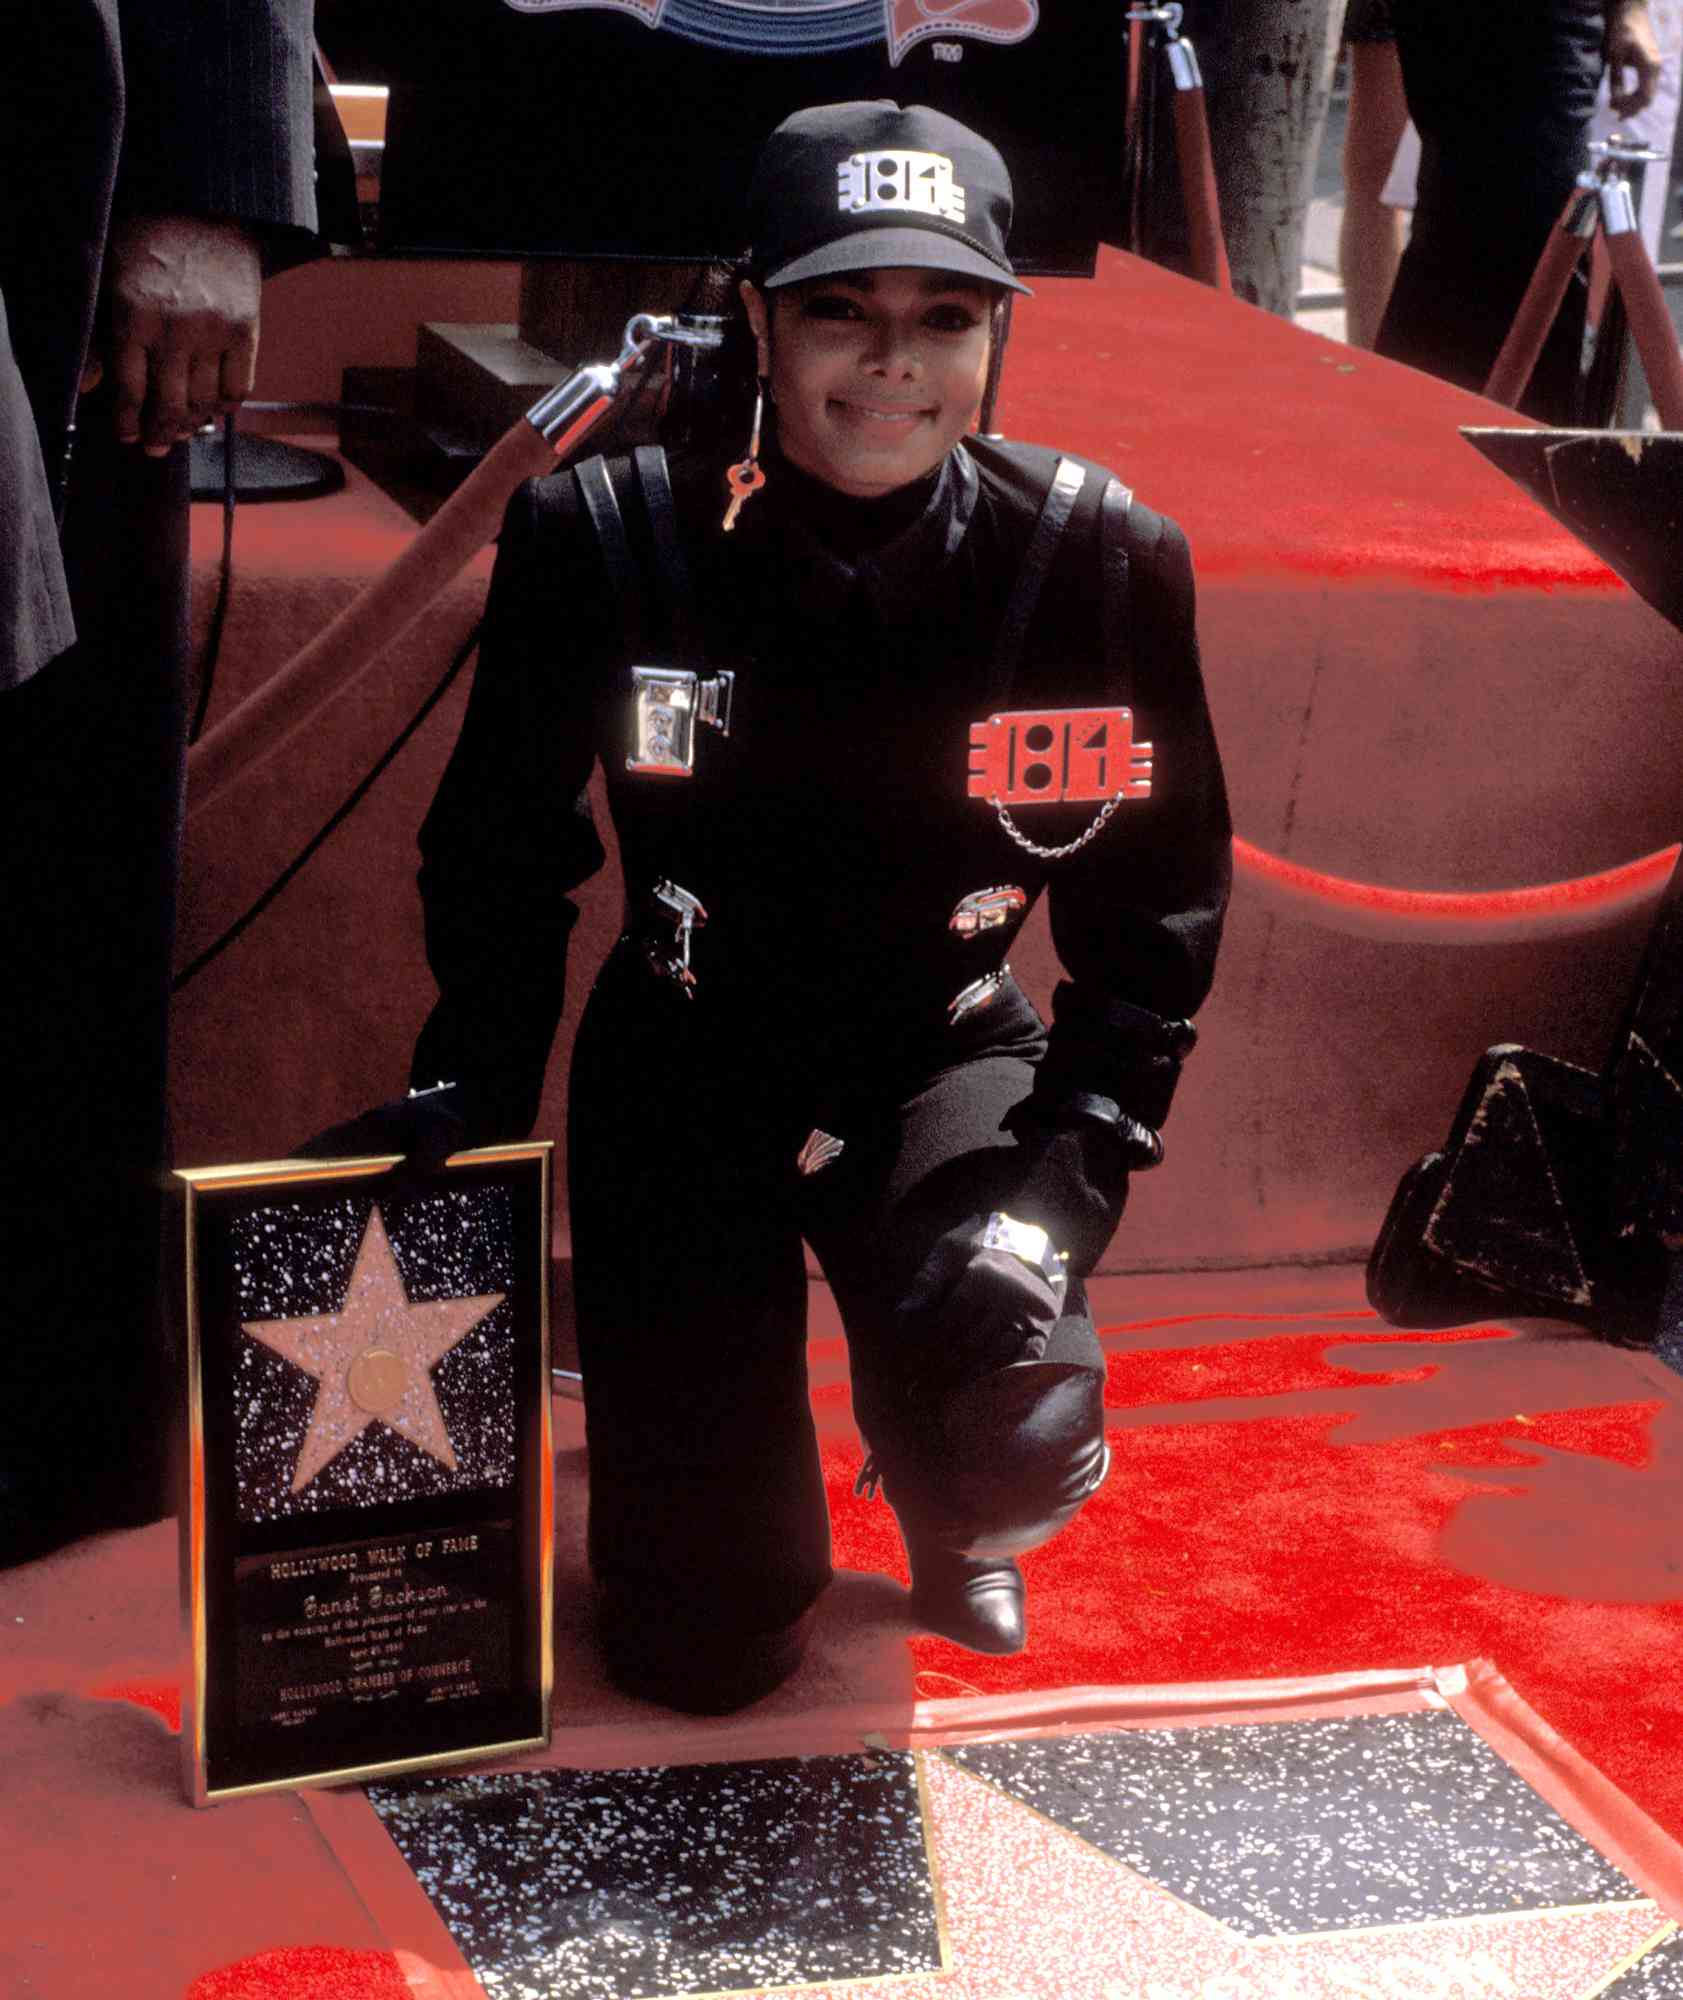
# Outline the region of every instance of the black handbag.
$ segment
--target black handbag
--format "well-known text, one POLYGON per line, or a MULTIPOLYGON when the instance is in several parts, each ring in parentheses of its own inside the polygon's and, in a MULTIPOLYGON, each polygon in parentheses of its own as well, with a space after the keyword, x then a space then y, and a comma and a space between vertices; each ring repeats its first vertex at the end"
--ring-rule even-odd
POLYGON ((1602 1073, 1513 1044, 1490 1048, 1475 1068, 1445 1146, 1408 1169, 1393 1198, 1367 1264, 1368 1299, 1384 1319, 1400 1327, 1434 1328, 1485 1317, 1538 1316, 1575 1320, 1608 1339, 1645 1345, 1653 1342, 1671 1256, 1663 1239, 1683 1231, 1683 871, 1674 871, 1648 941, 1624 1023, 1602 1073))

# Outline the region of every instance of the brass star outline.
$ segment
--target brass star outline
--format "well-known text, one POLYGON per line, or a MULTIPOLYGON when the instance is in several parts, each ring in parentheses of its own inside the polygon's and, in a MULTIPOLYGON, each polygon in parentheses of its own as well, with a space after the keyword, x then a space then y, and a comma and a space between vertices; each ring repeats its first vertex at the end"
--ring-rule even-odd
POLYGON ((319 1382, 308 1428, 295 1464, 291 1490, 296 1495, 373 1423, 384 1422, 453 1472, 458 1464, 431 1378, 431 1368, 505 1299, 502 1293, 411 1304, 377 1203, 363 1234, 344 1303, 338 1312, 241 1324, 243 1330, 319 1382))

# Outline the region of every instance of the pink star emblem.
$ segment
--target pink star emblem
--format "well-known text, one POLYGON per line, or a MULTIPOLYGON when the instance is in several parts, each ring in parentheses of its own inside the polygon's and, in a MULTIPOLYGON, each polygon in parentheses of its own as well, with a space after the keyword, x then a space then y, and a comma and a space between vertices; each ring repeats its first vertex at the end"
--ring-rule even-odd
POLYGON ((294 1470, 292 1493, 300 1492, 375 1420, 397 1431, 453 1472, 458 1466, 431 1378, 431 1368, 504 1300, 504 1293, 410 1304, 377 1204, 364 1232, 343 1307, 335 1313, 241 1324, 242 1329, 314 1378, 319 1385, 308 1428, 294 1470))

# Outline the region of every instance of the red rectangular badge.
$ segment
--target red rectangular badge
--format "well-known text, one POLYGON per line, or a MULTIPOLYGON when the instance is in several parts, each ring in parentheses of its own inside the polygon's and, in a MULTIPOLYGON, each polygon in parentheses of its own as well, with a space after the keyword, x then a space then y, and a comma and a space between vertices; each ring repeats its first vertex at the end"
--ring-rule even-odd
POLYGON ((1134 741, 1132 709, 1117 707, 1010 712, 971 724, 968 795, 1012 806, 1040 803, 1095 802, 1117 797, 1142 800, 1151 794, 1152 744, 1134 741))

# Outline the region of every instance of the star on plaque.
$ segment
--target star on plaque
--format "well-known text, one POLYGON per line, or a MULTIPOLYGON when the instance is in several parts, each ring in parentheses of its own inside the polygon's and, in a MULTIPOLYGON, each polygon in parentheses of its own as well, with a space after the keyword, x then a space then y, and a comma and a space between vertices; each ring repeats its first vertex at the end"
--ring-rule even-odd
POLYGON ((430 1369, 503 1301, 503 1293, 412 1304, 407 1296, 377 1204, 363 1235, 343 1307, 338 1312, 305 1317, 242 1323, 243 1330, 315 1379, 319 1385, 309 1425, 295 1465, 291 1492, 300 1493, 333 1459, 376 1421, 387 1424, 453 1472, 458 1465, 432 1382, 430 1369))

